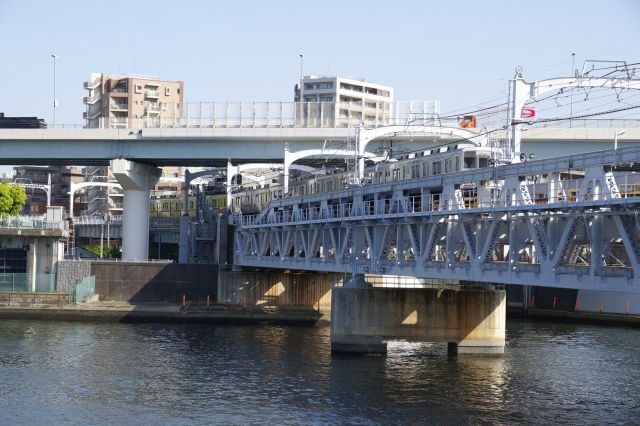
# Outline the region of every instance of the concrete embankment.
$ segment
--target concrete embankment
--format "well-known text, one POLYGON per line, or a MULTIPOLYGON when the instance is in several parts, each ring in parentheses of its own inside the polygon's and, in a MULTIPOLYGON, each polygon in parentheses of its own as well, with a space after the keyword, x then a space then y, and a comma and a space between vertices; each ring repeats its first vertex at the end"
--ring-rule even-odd
POLYGON ((246 308, 218 306, 211 306, 207 311, 206 307, 184 308, 175 304, 141 304, 137 305, 121 302, 97 302, 79 305, 52 305, 34 304, 23 306, 0 306, 0 319, 30 319, 64 321, 102 321, 132 323, 137 322, 191 322, 225 324, 275 323, 284 324, 313 324, 323 316, 313 309, 292 309, 246 308))
POLYGON ((640 316, 623 314, 610 313, 571 311, 548 309, 530 308, 522 317, 532 320, 537 320, 552 321, 556 322, 560 321, 582 323, 601 324, 620 325, 640 327, 640 316))

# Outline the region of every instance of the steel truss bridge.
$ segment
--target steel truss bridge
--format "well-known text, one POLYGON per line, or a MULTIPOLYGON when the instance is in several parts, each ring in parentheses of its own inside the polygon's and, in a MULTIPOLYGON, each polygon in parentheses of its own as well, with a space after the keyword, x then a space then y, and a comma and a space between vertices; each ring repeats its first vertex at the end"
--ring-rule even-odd
POLYGON ((640 174, 633 171, 635 164, 640 164, 640 146, 482 169, 350 188, 341 191, 274 200, 258 215, 234 215, 234 266, 364 274, 377 274, 567 288, 635 292, 640 292, 640 174))

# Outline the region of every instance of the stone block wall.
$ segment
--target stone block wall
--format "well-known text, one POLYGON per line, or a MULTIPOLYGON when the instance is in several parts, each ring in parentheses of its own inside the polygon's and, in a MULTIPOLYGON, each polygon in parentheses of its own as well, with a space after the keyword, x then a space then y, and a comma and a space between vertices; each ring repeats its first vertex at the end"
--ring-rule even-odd
POLYGON ((62 260, 57 262, 57 287, 58 291, 65 293, 69 292, 72 285, 76 284, 84 278, 90 276, 91 276, 91 261, 71 260, 62 260))

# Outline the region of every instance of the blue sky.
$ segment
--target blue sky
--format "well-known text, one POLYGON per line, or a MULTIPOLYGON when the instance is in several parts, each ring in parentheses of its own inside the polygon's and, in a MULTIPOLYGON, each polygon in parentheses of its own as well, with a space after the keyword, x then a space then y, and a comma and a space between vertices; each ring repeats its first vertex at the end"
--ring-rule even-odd
POLYGON ((300 70, 299 53, 304 52, 304 73, 355 76, 394 87, 396 100, 441 100, 443 112, 469 106, 503 95, 504 81, 512 76, 515 65, 522 65, 528 81, 569 74, 572 52, 576 53, 576 67, 585 59, 623 59, 640 62, 640 2, 631 0, 503 2, 467 1, 445 2, 410 1, 341 1, 325 0, 318 2, 286 1, 147 1, 107 2, 0 0, 0 111, 12 116, 36 116, 51 120, 53 91, 52 52, 61 56, 57 63, 57 123, 82 123, 84 91, 81 86, 91 72, 130 73, 157 75, 164 79, 185 81, 185 101, 291 101, 300 70))

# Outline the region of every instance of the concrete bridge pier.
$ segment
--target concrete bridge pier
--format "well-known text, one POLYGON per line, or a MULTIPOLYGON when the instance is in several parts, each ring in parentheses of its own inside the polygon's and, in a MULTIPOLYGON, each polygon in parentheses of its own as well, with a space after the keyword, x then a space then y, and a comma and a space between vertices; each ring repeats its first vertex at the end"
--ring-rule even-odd
POLYGON ((148 260, 149 222, 149 206, 150 190, 159 180, 161 173, 159 168, 123 159, 116 159, 111 161, 112 172, 123 189, 124 195, 122 230, 123 259, 138 260, 148 260))
POLYGON ((344 286, 332 288, 331 317, 331 342, 332 352, 362 353, 386 353, 388 340, 447 342, 449 355, 470 354, 502 354, 505 350, 506 294, 504 290, 481 289, 477 290, 429 289, 353 288, 344 286))

